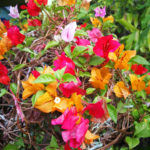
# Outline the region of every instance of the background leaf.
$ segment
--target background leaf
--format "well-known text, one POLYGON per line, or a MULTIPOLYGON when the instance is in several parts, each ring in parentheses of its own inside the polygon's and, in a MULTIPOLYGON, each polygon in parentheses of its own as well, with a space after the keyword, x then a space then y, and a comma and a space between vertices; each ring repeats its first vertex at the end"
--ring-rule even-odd
POLYGON ((108 111, 111 118, 116 124, 117 122, 117 112, 116 108, 112 105, 111 104, 107 104, 108 111))

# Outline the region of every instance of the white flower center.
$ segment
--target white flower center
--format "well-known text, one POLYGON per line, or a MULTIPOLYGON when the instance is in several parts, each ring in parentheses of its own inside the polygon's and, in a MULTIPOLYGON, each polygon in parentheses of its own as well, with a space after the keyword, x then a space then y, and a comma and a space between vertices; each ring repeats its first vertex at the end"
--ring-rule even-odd
POLYGON ((56 97, 54 101, 54 102, 58 104, 59 102, 60 104, 61 99, 58 97, 56 97))

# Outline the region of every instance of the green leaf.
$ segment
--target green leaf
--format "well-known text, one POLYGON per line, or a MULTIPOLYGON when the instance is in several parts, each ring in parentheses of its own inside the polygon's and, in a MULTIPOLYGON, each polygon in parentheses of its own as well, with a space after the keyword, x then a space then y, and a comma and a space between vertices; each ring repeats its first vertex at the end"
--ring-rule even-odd
POLYGON ((30 46, 35 38, 36 37, 26 37, 25 42, 26 40, 26 45, 27 47, 30 46))
POLYGON ((14 144, 8 144, 2 149, 5 150, 19 150, 18 146, 14 144))
POLYGON ((125 113, 127 110, 127 108, 124 108, 124 104, 120 101, 119 102, 117 105, 117 112, 121 113, 125 113))
POLYGON ((50 143, 50 147, 57 148, 59 148, 59 146, 55 137, 55 136, 52 135, 52 137, 50 143))
POLYGON ((135 120, 139 119, 140 116, 139 113, 137 109, 133 109, 131 113, 135 120))
POLYGON ((123 25, 127 31, 133 32, 137 30, 133 25, 128 22, 123 18, 122 19, 116 20, 119 24, 123 25))
POLYGON ((63 81, 65 82, 69 82, 74 81, 72 82, 77 82, 77 81, 76 77, 68 73, 67 73, 63 75, 63 81))
POLYGON ((32 106, 34 106, 36 101, 35 100, 35 95, 33 95, 31 99, 32 103, 32 106))
POLYGON ((125 139, 125 140, 129 146, 129 149, 132 149, 138 145, 139 145, 140 141, 139 142, 139 138, 134 138, 127 136, 125 139))
POLYGON ((93 88, 89 88, 87 89, 86 90, 86 91, 87 94, 91 94, 97 89, 93 88))
POLYGON ((78 59, 81 64, 85 64, 87 60, 86 59, 85 57, 78 57, 78 59))
POLYGON ((3 87, 0 91, 0 97, 4 96, 7 92, 8 91, 4 88, 3 87))
POLYGON ((34 55, 38 55, 37 54, 33 52, 33 51, 28 48, 25 48, 20 51, 22 51, 27 52, 34 55))
POLYGON ((83 30, 76 30, 75 35, 76 36, 87 36, 88 35, 87 32, 86 32, 83 30))
POLYGON ((73 59, 73 61, 77 67, 83 68, 83 66, 78 59, 73 59))
POLYGON ((121 149, 119 150, 128 150, 128 147, 121 147, 121 149))
POLYGON ((56 78, 56 79, 61 80, 64 74, 66 67, 63 68, 58 70, 54 73, 54 74, 56 78))
POLYGON ((150 124, 146 122, 142 122, 140 123, 136 123, 135 128, 135 130, 134 135, 138 137, 145 138, 150 137, 150 124))
POLYGON ((131 59, 130 62, 132 62, 138 64, 146 65, 150 65, 150 64, 144 57, 137 55, 131 59))
POLYGON ((99 65, 103 63, 105 59, 101 57, 97 56, 94 56, 90 59, 89 64, 94 66, 99 65))
POLYGON ((66 55, 70 58, 72 58, 71 48, 69 44, 68 46, 65 47, 64 51, 66 55))
POLYGON ((15 83, 11 83, 10 86, 10 88, 15 95, 16 95, 17 91, 17 84, 15 83))
POLYGON ((88 47, 80 46, 76 46, 74 49, 73 54, 72 52, 72 57, 76 57, 81 54, 85 53, 85 51, 87 48, 88 47))
POLYGON ((88 51, 89 55, 92 55, 93 53, 93 46, 89 45, 88 47, 88 51))
POLYGON ((36 71, 41 72, 43 71, 43 67, 35 67, 36 71))
POLYGON ((117 122, 117 112, 116 108, 112 105, 111 104, 107 104, 108 111, 111 118, 116 124, 117 122))
POLYGON ((41 83, 45 84, 56 81, 56 80, 54 76, 50 74, 43 74, 39 76, 33 83, 41 83))
POLYGON ((26 66, 26 64, 19 64, 15 66, 12 71, 15 71, 20 69, 26 66))
POLYGON ((91 76, 90 72, 84 72, 80 71, 79 74, 81 77, 90 77, 91 76))
POLYGON ((14 144, 18 146, 18 148, 25 147, 23 139, 20 137, 15 140, 17 140, 14 144))
POLYGON ((49 42, 48 42, 44 50, 48 50, 46 49, 57 46, 59 43, 60 42, 55 41, 51 41, 49 42))
POLYGON ((38 91, 35 95, 33 95, 31 100, 32 102, 32 106, 34 106, 38 98, 45 93, 43 90, 38 91))
POLYGON ((143 91, 137 91, 136 94, 136 98, 143 97, 141 98, 146 99, 146 93, 143 89, 143 91))

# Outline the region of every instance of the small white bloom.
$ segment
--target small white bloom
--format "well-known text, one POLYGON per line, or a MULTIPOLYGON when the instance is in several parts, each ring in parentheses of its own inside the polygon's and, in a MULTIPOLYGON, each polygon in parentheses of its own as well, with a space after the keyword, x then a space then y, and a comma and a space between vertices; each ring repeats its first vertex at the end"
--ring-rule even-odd
POLYGON ((17 4, 15 7, 11 6, 10 7, 10 11, 9 9, 10 12, 11 13, 7 14, 13 18, 19 18, 19 14, 18 7, 17 4))
POLYGON ((56 97, 54 101, 56 104, 60 103, 61 99, 58 97, 56 97))

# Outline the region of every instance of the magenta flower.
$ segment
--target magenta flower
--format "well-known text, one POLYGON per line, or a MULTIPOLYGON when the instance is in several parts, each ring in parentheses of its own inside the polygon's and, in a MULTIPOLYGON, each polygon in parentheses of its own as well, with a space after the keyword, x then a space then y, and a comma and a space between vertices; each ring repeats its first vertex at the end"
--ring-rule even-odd
POLYGON ((10 11, 9 9, 10 13, 9 14, 7 14, 13 18, 19 18, 18 6, 17 5, 14 7, 10 6, 10 11))
POLYGON ((89 121, 88 119, 80 118, 80 122, 78 124, 76 123, 79 119, 79 116, 77 116, 77 111, 75 107, 71 107, 71 109, 70 110, 66 109, 66 110, 61 116, 56 119, 53 119, 51 122, 52 125, 62 125, 61 129, 65 129, 65 131, 62 131, 62 136, 63 140, 67 143, 69 143, 69 146, 73 148, 77 148, 81 145, 84 140, 84 138, 89 126, 89 121))
POLYGON ((77 39, 76 44, 79 46, 86 46, 90 45, 90 41, 86 39, 81 39, 77 37, 75 38, 77 39))
POLYGON ((79 118, 77 115, 77 112, 75 107, 71 107, 70 111, 69 109, 66 109, 66 110, 61 116, 56 119, 53 119, 51 122, 52 125, 62 125, 61 128, 64 129, 68 130, 72 129, 75 125, 77 121, 79 118))
POLYGON ((63 131, 62 134, 63 139, 66 143, 69 142, 70 147, 75 148, 81 147, 79 146, 83 143, 85 136, 85 135, 88 129, 89 125, 89 120, 87 119, 81 118, 81 120, 79 124, 76 124, 72 130, 63 131))
POLYGON ((98 7, 96 8, 95 8, 94 12, 95 10, 95 17, 100 17, 104 18, 106 14, 106 7, 102 8, 102 9, 98 7))
POLYGON ((75 71, 75 64, 74 63, 70 58, 66 57, 64 52, 59 56, 58 57, 54 62, 54 67, 55 65, 54 71, 59 70, 57 69, 61 69, 65 67, 66 67, 65 73, 69 73, 73 75, 75 74, 74 69, 75 71))
POLYGON ((90 31, 89 29, 87 32, 89 37, 92 42, 96 43, 98 39, 102 36, 102 34, 100 30, 96 28, 94 28, 90 31))
POLYGON ((25 38, 25 35, 21 34, 18 27, 16 26, 12 26, 8 29, 7 33, 7 37, 11 40, 12 44, 12 45, 17 46, 18 44, 22 44, 25 38))
POLYGON ((72 22, 66 26, 65 27, 62 32, 61 35, 62 39, 67 42, 71 42, 74 38, 75 31, 77 27, 77 26, 76 22, 72 22))
POLYGON ((97 118, 101 118, 105 113, 103 106, 103 100, 98 101, 97 103, 93 104, 88 104, 83 111, 84 113, 87 109, 88 110, 90 115, 93 117, 97 118))
POLYGON ((61 83, 59 86, 59 87, 62 92, 64 96, 69 97, 74 93, 81 94, 81 95, 85 95, 86 91, 85 90, 80 88, 79 86, 81 86, 81 81, 78 79, 77 78, 78 82, 76 83, 72 81, 68 83, 61 83))
POLYGON ((109 36, 104 36, 98 39, 98 41, 96 43, 94 48, 93 49, 94 53, 98 56, 105 58, 107 60, 109 60, 108 57, 109 52, 114 52, 120 45, 120 44, 117 40, 113 40, 113 36, 111 35, 107 35, 109 36))

